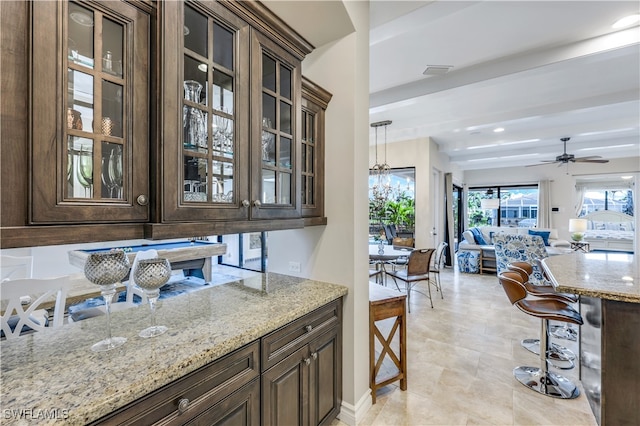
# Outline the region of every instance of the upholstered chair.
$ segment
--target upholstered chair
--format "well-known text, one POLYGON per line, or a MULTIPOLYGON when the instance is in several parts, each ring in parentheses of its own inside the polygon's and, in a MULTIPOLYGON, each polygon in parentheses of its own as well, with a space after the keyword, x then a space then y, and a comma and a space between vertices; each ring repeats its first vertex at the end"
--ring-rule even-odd
POLYGON ((496 234, 493 238, 494 243, 498 275, 508 270, 508 264, 520 261, 533 265, 533 271, 529 278, 530 281, 535 284, 540 282, 544 282, 544 277, 542 272, 536 263, 536 259, 542 259, 548 256, 544 243, 543 238, 539 236, 529 235, 496 234))

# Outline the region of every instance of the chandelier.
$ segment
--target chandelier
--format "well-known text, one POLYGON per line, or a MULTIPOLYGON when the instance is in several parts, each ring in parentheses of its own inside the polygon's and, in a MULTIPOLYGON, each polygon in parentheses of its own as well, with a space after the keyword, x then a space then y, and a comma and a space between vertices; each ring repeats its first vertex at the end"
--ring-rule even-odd
POLYGON ((372 188, 373 195, 375 202, 384 202, 388 199, 391 192, 391 187, 389 179, 390 169, 391 169, 386 160, 386 132, 387 126, 393 122, 389 120, 371 123, 371 127, 375 128, 375 163, 371 171, 374 177, 375 182, 372 188), (378 128, 384 126, 384 163, 378 163, 378 128))

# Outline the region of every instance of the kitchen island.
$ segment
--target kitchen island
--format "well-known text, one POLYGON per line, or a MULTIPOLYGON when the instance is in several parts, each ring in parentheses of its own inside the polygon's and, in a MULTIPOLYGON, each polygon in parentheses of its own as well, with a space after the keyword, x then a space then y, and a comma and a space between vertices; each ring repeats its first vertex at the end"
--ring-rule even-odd
POLYGON ((543 260, 543 265, 557 291, 580 295, 580 311, 584 321, 580 331, 580 378, 599 426, 624 424, 635 425, 640 424, 640 330, 640 277, 638 261, 633 255, 618 253, 574 253, 567 255, 550 257, 543 260))
MULTIPOLYGON (((209 366, 233 353, 252 350, 255 365, 245 365, 243 369, 254 369, 257 375, 266 374, 275 369, 288 349, 303 353, 308 345, 314 351, 297 361, 311 369, 313 355, 326 364, 322 350, 314 346, 314 342, 327 336, 337 336, 329 346, 333 355, 341 356, 341 298, 347 294, 347 288, 343 286, 277 274, 269 273, 208 288, 162 301, 157 309, 157 322, 170 328, 164 335, 148 339, 138 338, 138 332, 150 324, 148 307, 144 305, 112 314, 112 335, 125 337, 129 340, 122 346, 109 352, 91 352, 91 345, 107 336, 105 317, 93 318, 46 331, 30 334, 14 340, 0 342, 1 361, 1 388, 2 424, 53 424, 62 419, 65 424, 87 424, 130 406, 137 401, 209 366), (272 334, 278 337, 277 342, 286 343, 286 348, 277 347, 269 338, 272 334), (267 359, 267 343, 274 347, 275 358, 267 359)), ((339 361, 332 386, 338 387, 341 373, 339 361)), ((198 384, 204 381, 196 377, 191 380, 198 384)), ((260 383, 259 377, 252 377, 253 383, 260 383)), ((175 411, 174 417, 184 413, 175 411)), ((214 377, 216 372, 208 371, 214 377)))

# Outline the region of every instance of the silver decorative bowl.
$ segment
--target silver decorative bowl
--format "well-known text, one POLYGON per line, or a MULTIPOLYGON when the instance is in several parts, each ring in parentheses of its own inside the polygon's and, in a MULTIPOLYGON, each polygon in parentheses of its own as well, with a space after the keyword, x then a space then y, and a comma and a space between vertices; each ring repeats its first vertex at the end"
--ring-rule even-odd
POLYGON ((126 276, 130 268, 129 259, 122 249, 105 252, 91 253, 87 259, 84 268, 84 272, 87 279, 92 283, 103 286, 113 284, 122 281, 126 276))
POLYGON ((168 282, 168 281, 171 276, 171 269, 170 262, 165 258, 155 258, 151 259, 147 259, 139 260, 135 269, 133 272, 133 278, 136 285, 144 290, 151 290, 158 289, 168 282))

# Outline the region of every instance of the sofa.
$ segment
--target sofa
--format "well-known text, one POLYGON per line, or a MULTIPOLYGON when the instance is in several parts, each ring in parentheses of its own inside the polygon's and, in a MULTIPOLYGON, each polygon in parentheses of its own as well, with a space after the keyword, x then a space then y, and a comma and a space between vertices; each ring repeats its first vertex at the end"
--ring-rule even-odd
POLYGON ((537 236, 542 237, 547 255, 554 255, 566 253, 571 251, 569 242, 558 238, 558 233, 556 229, 548 228, 532 228, 485 226, 469 229, 463 233, 464 240, 459 243, 457 254, 458 265, 460 272, 475 273, 491 272, 493 273, 497 272, 498 267, 495 256, 495 250, 493 242, 494 236, 499 234, 508 235, 537 236))

